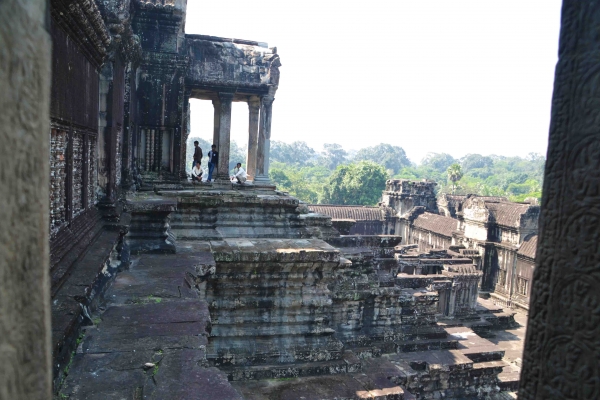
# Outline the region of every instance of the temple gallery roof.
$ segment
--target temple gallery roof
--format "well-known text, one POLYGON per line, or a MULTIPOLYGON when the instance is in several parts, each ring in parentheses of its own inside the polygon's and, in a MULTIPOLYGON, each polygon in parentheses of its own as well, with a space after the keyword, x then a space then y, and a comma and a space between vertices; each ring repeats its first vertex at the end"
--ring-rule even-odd
POLYGON ((414 227, 433 232, 444 236, 451 237, 453 231, 457 230, 457 220, 453 218, 427 212, 425 212, 414 219, 413 225, 414 227))
POLYGON ((312 212, 327 215, 331 217, 334 220, 350 219, 358 221, 378 221, 383 220, 382 210, 378 207, 343 205, 309 205, 309 210, 312 212))
POLYGON ((486 201, 485 205, 491 214, 497 224, 512 227, 520 227, 521 223, 521 215, 526 214, 532 206, 529 204, 525 204, 509 202, 492 202, 486 201))
POLYGON ((531 259, 535 259, 536 255, 538 234, 527 237, 523 242, 520 247, 518 251, 518 255, 522 255, 531 259))

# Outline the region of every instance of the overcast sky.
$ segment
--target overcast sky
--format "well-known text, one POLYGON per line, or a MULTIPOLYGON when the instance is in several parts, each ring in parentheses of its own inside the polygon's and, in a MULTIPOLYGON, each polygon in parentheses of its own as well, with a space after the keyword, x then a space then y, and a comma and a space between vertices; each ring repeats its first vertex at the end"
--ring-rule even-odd
MULTIPOLYGON (((367 1, 307 0, 290 2, 278 0, 244 1, 214 1, 188 0, 186 32, 261 41, 277 47, 282 61, 280 85, 273 108, 272 139, 288 142, 303 140, 319 151, 324 143, 338 143, 347 149, 355 149, 384 142, 403 147, 412 161, 419 161, 429 152, 446 152, 458 158, 470 153, 526 156, 529 152, 546 153, 554 70, 556 62, 560 21, 560 0, 425 0, 367 1)), ((210 101, 192 101, 192 135, 211 140, 213 111, 210 101)), ((232 139, 243 145, 247 140, 248 111, 246 104, 234 103, 232 122, 232 139)))

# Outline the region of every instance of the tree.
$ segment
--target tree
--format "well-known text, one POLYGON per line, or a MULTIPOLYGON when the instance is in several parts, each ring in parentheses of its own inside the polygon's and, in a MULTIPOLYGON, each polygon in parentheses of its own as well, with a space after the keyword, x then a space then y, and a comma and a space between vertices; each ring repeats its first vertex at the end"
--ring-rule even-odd
POLYGON ((456 188, 456 182, 458 182, 463 176, 462 168, 461 168, 460 164, 456 163, 453 163, 455 164, 450 165, 447 170, 448 178, 452 182, 453 190, 452 188, 452 193, 454 193, 456 188))
POLYGON ((382 165, 387 169, 392 170, 392 175, 398 173, 402 168, 411 166, 411 162, 407 157, 404 149, 398 146, 394 146, 382 143, 376 146, 363 148, 357 152, 353 159, 357 162, 365 160, 371 161, 382 165))
POLYGON ((270 158, 272 161, 276 161, 290 165, 305 166, 309 164, 316 154, 315 150, 308 146, 307 142, 297 141, 290 144, 278 141, 271 141, 270 158))
POLYGON ((338 166, 334 172, 329 178, 327 183, 323 188, 323 194, 322 203, 349 205, 347 204, 368 205, 374 205, 378 203, 381 197, 382 190, 384 190, 387 177, 386 171, 381 165, 368 161, 361 161, 361 162, 338 166))
POLYGON ((422 160, 421 164, 422 166, 429 167, 441 173, 445 172, 449 166, 457 162, 451 155, 444 153, 430 153, 422 160))
POLYGON ((339 165, 345 162, 347 157, 347 152, 343 149, 341 145, 337 144, 324 144, 324 149, 321 155, 321 163, 330 169, 335 169, 339 165))
POLYGON ((461 166, 465 172, 467 172, 474 169, 491 168, 493 164, 493 159, 487 156, 483 156, 479 154, 469 154, 465 156, 460 160, 461 166))
POLYGON ((331 172, 322 166, 316 166, 304 167, 299 169, 295 166, 275 161, 272 165, 269 172, 271 180, 277 185, 279 189, 289 192, 292 195, 308 203, 317 203, 321 194, 323 184, 331 172))

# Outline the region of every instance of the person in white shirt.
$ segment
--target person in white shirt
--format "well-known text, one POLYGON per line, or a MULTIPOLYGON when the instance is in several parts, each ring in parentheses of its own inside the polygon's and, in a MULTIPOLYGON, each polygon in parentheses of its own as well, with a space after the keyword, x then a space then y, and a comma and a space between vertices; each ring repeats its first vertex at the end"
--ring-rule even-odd
POLYGON ((243 184, 245 183, 247 179, 247 175, 246 171, 242 168, 241 163, 237 163, 237 164, 234 170, 234 175, 231 179, 235 178, 239 184, 243 184))
POLYGON ((201 162, 199 161, 197 161, 193 169, 192 170, 191 176, 192 178, 192 183, 195 183, 196 181, 201 182, 202 180, 202 176, 203 172, 201 168, 201 162))

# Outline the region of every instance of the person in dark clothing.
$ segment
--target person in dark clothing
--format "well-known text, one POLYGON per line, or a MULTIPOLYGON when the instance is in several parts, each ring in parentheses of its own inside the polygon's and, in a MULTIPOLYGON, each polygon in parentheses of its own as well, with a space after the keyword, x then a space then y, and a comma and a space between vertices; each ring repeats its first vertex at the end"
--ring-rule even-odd
POLYGON ((199 145, 199 143, 198 141, 194 141, 194 146, 195 146, 193 158, 192 169, 195 167, 197 162, 201 162, 201 160, 203 156, 202 150, 199 145))
POLYGON ((208 178, 208 182, 212 181, 212 175, 214 170, 218 163, 218 153, 216 150, 216 145, 213 144, 211 147, 211 151, 209 151, 208 156, 208 167, 209 171, 208 178))

